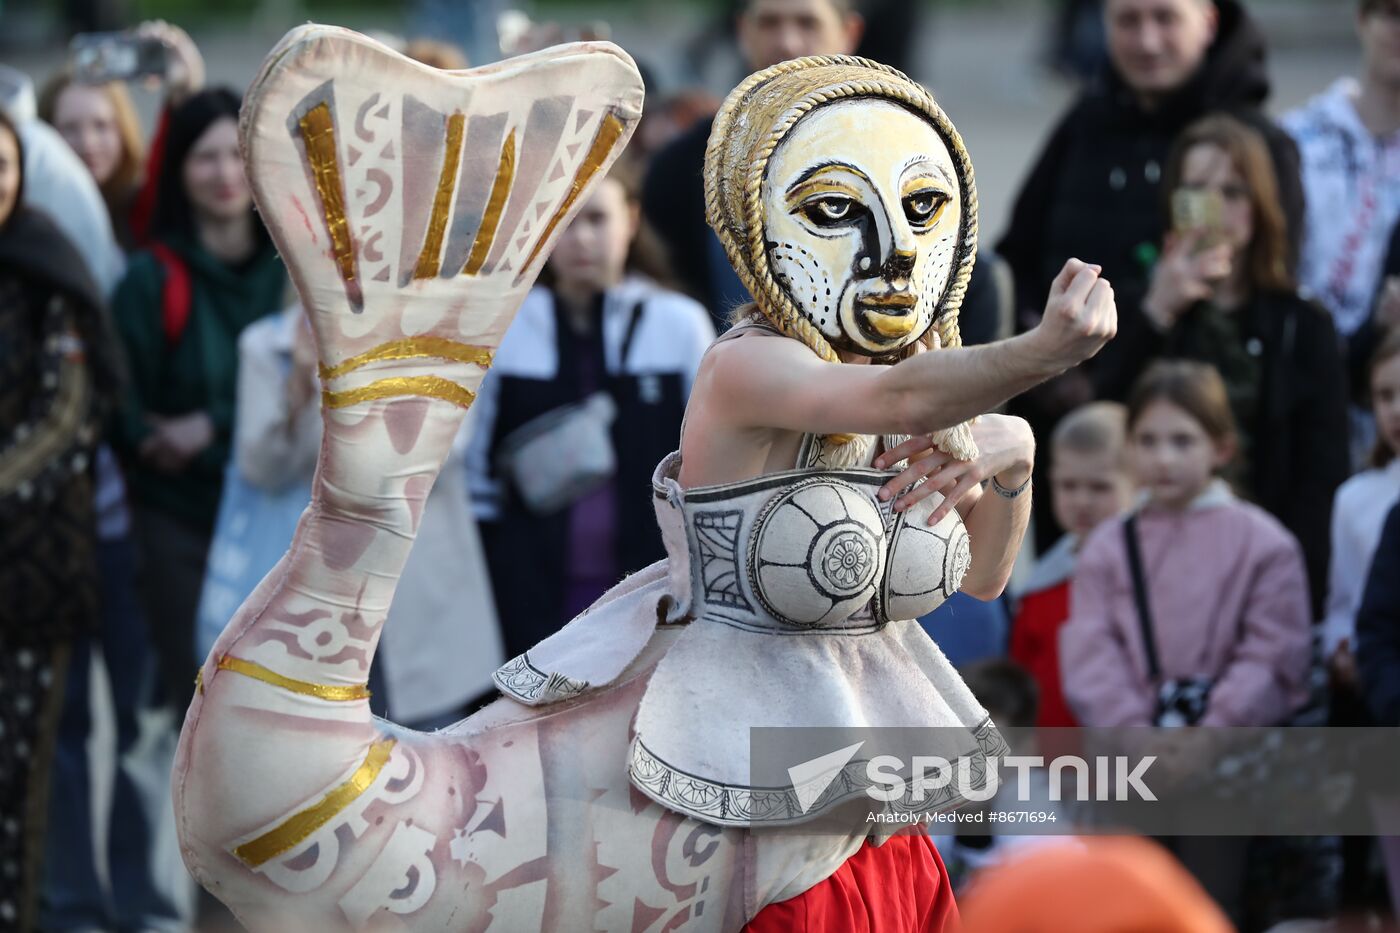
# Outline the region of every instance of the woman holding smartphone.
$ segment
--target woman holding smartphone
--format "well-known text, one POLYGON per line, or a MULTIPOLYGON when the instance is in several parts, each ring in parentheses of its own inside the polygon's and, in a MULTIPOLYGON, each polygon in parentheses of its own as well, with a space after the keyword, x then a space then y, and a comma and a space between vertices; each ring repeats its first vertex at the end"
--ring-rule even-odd
POLYGON ((205 66, 197 46, 183 29, 163 21, 150 21, 125 32, 85 34, 75 37, 66 68, 50 78, 39 94, 39 117, 54 127, 81 159, 100 188, 121 248, 128 253, 143 245, 147 237, 170 111, 204 86, 205 66), (148 89, 159 89, 163 99, 155 134, 148 149, 127 84, 138 82, 148 89))
POLYGON ((1278 203, 1278 186, 1265 143, 1258 132, 1231 117, 1216 114, 1189 126, 1175 144, 1163 181, 1174 221, 1144 298, 1136 306, 1125 300, 1119 336, 1104 349, 1095 372, 1099 396, 1122 401, 1137 375, 1156 357, 1183 357, 1213 364, 1224 378, 1239 435, 1240 455, 1228 478, 1237 491, 1272 513, 1302 542, 1315 616, 1319 615, 1326 581, 1331 502, 1335 489, 1348 475, 1345 372, 1336 332, 1326 311, 1301 296, 1287 266, 1287 223, 1278 203))

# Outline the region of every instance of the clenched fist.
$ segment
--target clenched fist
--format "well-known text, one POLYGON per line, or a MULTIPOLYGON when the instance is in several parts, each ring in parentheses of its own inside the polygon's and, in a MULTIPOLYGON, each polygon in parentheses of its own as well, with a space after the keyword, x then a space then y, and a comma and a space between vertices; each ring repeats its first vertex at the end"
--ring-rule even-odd
POLYGON ((1117 314, 1113 290, 1108 281, 1100 276, 1101 268, 1071 257, 1052 283, 1045 310, 1040 323, 1031 333, 1041 354, 1058 371, 1069 369, 1092 357, 1117 333, 1117 314))

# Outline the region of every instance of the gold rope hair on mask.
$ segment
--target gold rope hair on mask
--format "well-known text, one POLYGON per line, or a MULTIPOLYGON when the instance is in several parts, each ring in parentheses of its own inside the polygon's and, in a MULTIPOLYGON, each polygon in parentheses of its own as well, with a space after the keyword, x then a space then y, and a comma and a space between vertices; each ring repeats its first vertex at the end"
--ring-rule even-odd
MULTIPOLYGON (((962 197, 963 212, 954 267, 932 325, 938 340, 930 348, 962 346, 957 317, 976 256, 977 198, 971 161, 960 136, 928 91, 894 68, 854 56, 817 56, 788 61, 752 75, 732 91, 717 114, 708 143, 704 169, 707 220, 718 235, 731 262, 761 312, 785 334, 799 340, 827 362, 840 362, 835 349, 823 333, 801 313, 784 287, 774 277, 767 249, 762 191, 769 163, 774 151, 803 118, 824 104, 861 97, 894 102, 928 121, 943 140, 953 160, 962 197)), ((967 423, 933 434, 937 446, 960 459, 974 459, 978 452, 967 423)), ((831 436, 829 440, 846 444, 850 436, 831 436)))

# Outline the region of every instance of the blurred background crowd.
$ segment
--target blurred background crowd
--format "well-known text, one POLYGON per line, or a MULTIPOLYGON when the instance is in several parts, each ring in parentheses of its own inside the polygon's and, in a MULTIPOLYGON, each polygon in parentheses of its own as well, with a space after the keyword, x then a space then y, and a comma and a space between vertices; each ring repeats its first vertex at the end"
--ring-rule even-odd
MULTIPOLYGON (((699 359, 746 295, 704 218, 701 166, 713 114, 724 93, 748 72, 800 55, 860 53, 928 83, 966 139, 978 172, 982 237, 960 325, 968 345, 1003 339, 1036 324, 1052 278, 1069 256, 1100 264, 1118 296, 1120 334, 1096 359, 1009 403, 1038 436, 1034 527, 1008 594, 992 603, 959 596, 922 621, 1002 726, 1400 726, 1400 128, 1400 0, 948 0, 743 0, 670 4, 422 0, 400 5, 0 0, 0 929, 165 930, 238 928, 190 883, 176 851, 168 782, 177 729, 202 661, 226 620, 284 551, 309 496, 320 439, 318 366, 305 317, 251 200, 236 134, 241 91, 281 31, 307 16, 359 28, 432 67, 458 69, 564 41, 610 37, 635 56, 648 84, 645 118, 625 156, 564 234, 499 353, 432 497, 371 676, 375 712, 419 729, 448 725, 493 698, 492 670, 561 626, 620 578, 664 555, 646 491, 653 466, 673 448, 699 359), (588 483, 539 495, 529 442, 572 416, 606 420, 614 454, 588 483)), ((938 839, 976 930, 1376 929, 1400 903, 1400 838, 1159 839, 1038 851, 1046 842, 963 834, 938 839)))

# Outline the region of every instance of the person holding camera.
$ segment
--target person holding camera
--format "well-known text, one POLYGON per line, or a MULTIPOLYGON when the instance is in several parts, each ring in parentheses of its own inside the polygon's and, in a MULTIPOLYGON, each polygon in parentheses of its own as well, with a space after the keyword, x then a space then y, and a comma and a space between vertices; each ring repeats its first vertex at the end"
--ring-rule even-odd
POLYGON ((125 32, 85 34, 74 37, 67 64, 44 85, 38 100, 40 118, 55 128, 87 168, 100 189, 120 245, 127 253, 144 244, 154 203, 163 146, 171 110, 204 86, 205 66, 200 52, 185 30, 163 21, 150 21, 125 32), (129 81, 150 89, 160 88, 164 101, 148 164, 147 146, 128 88, 129 81))
POLYGON ((1237 434, 1236 454, 1226 475, 1237 492, 1275 516, 1300 542, 1305 557, 1314 618, 1320 618, 1326 589, 1332 495, 1348 475, 1345 367, 1332 319, 1320 306, 1302 296, 1288 267, 1286 218, 1278 203, 1278 187, 1263 136, 1240 120, 1216 114, 1191 125, 1176 142, 1166 166, 1164 182, 1173 222, 1141 305, 1124 309, 1119 335, 1101 354, 1094 377, 1098 396, 1122 401, 1136 378, 1155 357, 1189 358, 1212 364, 1224 380, 1237 434))

